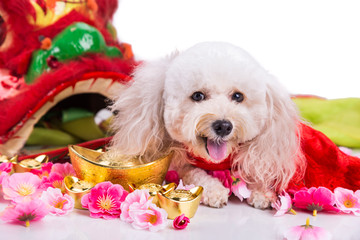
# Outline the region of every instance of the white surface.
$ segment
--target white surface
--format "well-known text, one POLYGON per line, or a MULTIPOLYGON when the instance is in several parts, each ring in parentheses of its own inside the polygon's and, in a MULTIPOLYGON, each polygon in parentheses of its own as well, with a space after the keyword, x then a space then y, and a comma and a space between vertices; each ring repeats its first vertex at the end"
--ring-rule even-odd
MULTIPOLYGON (((255 209, 240 201, 236 198, 232 197, 228 205, 224 208, 218 209, 200 206, 197 212, 186 229, 182 230, 176 230, 172 228, 172 221, 168 220, 167 228, 161 231, 154 233, 144 230, 137 230, 132 228, 131 224, 125 223, 118 219, 111 220, 95 219, 89 217, 89 213, 85 210, 76 210, 67 216, 59 217, 49 215, 40 221, 31 223, 29 228, 20 225, 0 223, 0 239, 9 240, 33 240, 37 239, 60 240, 94 240, 127 239, 136 240, 140 239, 153 240, 163 240, 168 239, 172 240, 205 239, 209 240, 214 239, 218 239, 222 240, 229 239, 281 240, 282 232, 288 228, 293 226, 305 224, 306 218, 310 216, 310 224, 324 228, 332 233, 334 240, 356 240, 360 239, 360 218, 353 215, 330 214, 320 212, 317 217, 313 217, 309 212, 300 212, 296 215, 287 214, 281 217, 273 217, 274 211, 269 209, 264 211, 255 209)), ((0 204, 1 211, 6 207, 5 201, 1 199, 0 204)))
POLYGON ((329 98, 354 97, 360 97, 359 87, 353 87, 355 82, 359 86, 360 76, 360 1, 356 0, 301 0, 195 0, 121 0, 113 22, 118 31, 119 40, 132 44, 137 59, 146 60, 161 57, 170 53, 177 49, 182 50, 202 41, 223 41, 230 42, 243 48, 256 58, 261 64, 273 74, 288 88, 291 93, 313 94, 329 98))

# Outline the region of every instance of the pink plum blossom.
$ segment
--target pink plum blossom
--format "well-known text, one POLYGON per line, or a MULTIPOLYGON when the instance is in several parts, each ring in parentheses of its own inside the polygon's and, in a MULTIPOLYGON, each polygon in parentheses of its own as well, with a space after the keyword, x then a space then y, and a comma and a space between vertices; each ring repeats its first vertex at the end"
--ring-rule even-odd
POLYGON ((22 203, 18 203, 15 205, 9 205, 0 215, 0 217, 3 221, 7 222, 24 223, 26 227, 29 227, 31 221, 37 221, 41 219, 47 215, 48 214, 48 210, 45 203, 38 199, 33 199, 35 200, 20 202, 22 203))
POLYGON ((229 195, 231 195, 232 191, 232 187, 233 179, 231 175, 230 170, 218 170, 216 171, 207 171, 209 175, 213 176, 215 178, 219 179, 219 180, 224 186, 225 187, 229 189, 229 195))
POLYGON ((1 172, 0 175, 0 186, 1 186, 4 179, 5 178, 9 176, 9 174, 8 173, 4 171, 5 172, 1 172))
POLYGON ((29 200, 40 196, 41 192, 40 186, 41 182, 41 178, 31 173, 27 172, 25 173, 15 173, 3 179, 2 186, 4 195, 4 199, 11 200, 16 203, 20 202, 24 200, 29 200))
POLYGON ((90 192, 82 197, 81 202, 83 208, 87 208, 90 212, 90 216, 94 218, 99 218, 110 219, 117 218, 121 215, 121 210, 120 208, 121 204, 125 199, 128 194, 121 185, 117 184, 113 184, 110 182, 103 182, 98 184, 93 188, 92 188, 90 192))
POLYGON ((137 229, 147 229, 151 231, 151 232, 155 232, 165 228, 167 223, 167 218, 168 214, 165 210, 158 207, 153 203, 149 200, 143 204, 137 203, 135 203, 129 206, 129 215, 133 221, 132 226, 137 229))
POLYGON ((339 187, 334 190, 336 205, 342 212, 347 213, 352 213, 357 216, 360 216, 360 190, 357 190, 355 193, 351 190, 346 189, 339 187))
POLYGON ((339 209, 338 209, 334 206, 335 202, 335 197, 333 193, 328 189, 323 187, 318 187, 320 188, 311 187, 313 188, 301 190, 295 193, 293 201, 294 201, 294 206, 298 208, 305 209, 312 211, 313 211, 313 215, 316 216, 317 212, 322 211, 326 211, 339 212, 339 209))
POLYGON ((41 168, 39 169, 32 169, 30 172, 40 177, 40 178, 47 177, 48 177, 51 172, 53 165, 53 163, 49 162, 47 163, 42 164, 41 168))
POLYGON ((10 162, 5 162, 0 164, 0 185, 1 185, 4 178, 7 177, 12 170, 12 168, 13 164, 10 162))
POLYGON ((282 216, 289 212, 292 212, 295 216, 296 212, 292 209, 292 201, 290 196, 288 193, 284 192, 283 195, 279 195, 279 199, 275 202, 274 202, 270 205, 277 210, 277 211, 274 216, 282 216))
POLYGON ((0 172, 3 172, 10 173, 12 170, 13 163, 9 162, 4 162, 0 164, 0 172))
POLYGON ((179 185, 179 176, 177 172, 178 171, 171 170, 169 171, 168 171, 165 177, 165 181, 168 183, 174 183, 178 185, 179 185))
POLYGON ((234 178, 232 183, 231 190, 234 194, 236 196, 242 201, 247 198, 250 197, 251 193, 251 192, 247 187, 247 185, 245 181, 244 181, 240 178, 234 178))
POLYGON ((320 227, 313 226, 309 224, 309 218, 307 218, 306 223, 305 225, 298 226, 292 227, 286 231, 284 233, 284 240, 328 240, 332 238, 332 235, 326 230, 320 227))
POLYGON ((59 174, 64 178, 67 176, 76 176, 76 175, 75 171, 73 167, 70 163, 66 163, 60 164, 62 163, 58 163, 54 164, 51 171, 54 173, 58 173, 59 174))
POLYGON ((195 187, 197 187, 193 184, 187 185, 183 185, 183 183, 181 179, 180 178, 179 183, 176 189, 180 189, 189 190, 195 187))
POLYGON ((52 188, 50 187, 45 191, 43 192, 40 198, 45 204, 46 202, 48 209, 49 207, 49 212, 51 215, 62 216, 67 214, 73 210, 74 206, 74 201, 72 197, 67 194, 62 194, 60 189, 56 188, 52 188))
POLYGON ((58 173, 54 172, 51 172, 48 177, 44 177, 42 178, 41 187, 44 191, 45 190, 49 187, 56 188, 60 189, 62 192, 63 193, 65 192, 64 179, 64 177, 58 173))
POLYGON ((176 229, 185 229, 190 222, 189 218, 184 215, 186 214, 182 214, 178 216, 173 220, 173 227, 176 229))
POLYGON ((152 200, 148 190, 144 189, 142 190, 136 189, 136 190, 128 194, 124 201, 122 202, 121 207, 121 213, 120 217, 123 221, 131 223, 133 222, 133 219, 130 217, 129 212, 130 206, 134 204, 138 204, 143 205, 147 202, 152 200))

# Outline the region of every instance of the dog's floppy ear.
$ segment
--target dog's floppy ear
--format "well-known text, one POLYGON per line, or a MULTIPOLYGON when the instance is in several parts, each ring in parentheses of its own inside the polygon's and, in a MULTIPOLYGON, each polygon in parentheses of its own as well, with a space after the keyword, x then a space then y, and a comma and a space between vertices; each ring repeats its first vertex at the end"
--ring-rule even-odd
POLYGON ((164 138, 166 134, 163 117, 163 94, 166 72, 172 60, 177 53, 163 59, 143 63, 135 69, 133 80, 128 88, 119 93, 111 109, 117 113, 113 122, 112 127, 115 132, 113 139, 109 148, 109 155, 125 155, 130 157, 137 156, 143 157, 148 159, 152 157, 162 149, 164 145, 164 138))
POLYGON ((237 154, 237 163, 233 166, 240 168, 245 176, 249 176, 248 181, 253 182, 260 183, 268 189, 279 190, 285 189, 297 170, 299 174, 304 168, 302 161, 302 155, 300 150, 300 136, 298 128, 300 122, 297 109, 288 92, 280 85, 276 79, 270 76, 267 83, 266 97, 268 114, 265 126, 261 133, 252 141, 240 148, 239 154, 237 154))

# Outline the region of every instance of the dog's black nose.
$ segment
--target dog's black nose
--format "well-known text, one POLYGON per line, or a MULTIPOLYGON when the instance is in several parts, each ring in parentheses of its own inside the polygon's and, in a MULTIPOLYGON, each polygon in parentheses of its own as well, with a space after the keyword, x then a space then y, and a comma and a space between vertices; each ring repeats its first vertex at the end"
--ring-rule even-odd
POLYGON ((212 127, 215 132, 218 136, 222 137, 226 136, 230 134, 233 128, 233 127, 232 123, 226 120, 216 120, 212 125, 212 127))

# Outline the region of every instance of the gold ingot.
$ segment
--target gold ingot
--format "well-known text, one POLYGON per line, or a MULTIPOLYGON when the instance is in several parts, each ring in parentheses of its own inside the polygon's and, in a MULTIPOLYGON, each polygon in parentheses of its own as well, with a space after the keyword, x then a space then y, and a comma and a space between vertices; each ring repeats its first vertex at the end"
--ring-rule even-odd
POLYGON ((13 156, 15 157, 9 158, 8 157, 4 155, 0 155, 0 164, 3 163, 7 162, 16 163, 18 162, 18 157, 17 155, 13 156))
POLYGON ((189 218, 192 218, 195 214, 197 210, 201 200, 201 196, 203 191, 203 187, 199 186, 193 188, 189 190, 179 189, 172 191, 167 192, 166 194, 162 192, 157 192, 159 204, 161 208, 165 209, 168 214, 168 219, 174 219, 178 216, 184 214, 189 218))
POLYGON ((130 192, 132 192, 136 190, 137 189, 141 190, 145 189, 149 190, 149 193, 152 198, 153 196, 153 198, 152 202, 158 206, 159 206, 159 202, 157 194, 159 192, 163 192, 161 193, 166 194, 169 192, 174 190, 177 186, 175 183, 171 183, 161 186, 160 184, 150 183, 143 184, 137 187, 136 188, 135 184, 129 184, 131 183, 128 184, 130 192))
POLYGON ((162 184, 165 178, 173 154, 171 153, 168 155, 151 162, 143 164, 139 159, 135 158, 128 161, 112 161, 106 160, 101 157, 103 153, 89 149, 74 145, 70 145, 69 148, 70 159, 78 178, 94 184, 106 181, 109 181, 115 184, 119 184, 123 186, 125 190, 129 191, 128 183, 133 183, 136 187, 146 183, 151 183, 162 184))
POLYGON ((40 155, 35 158, 31 159, 33 158, 26 159, 16 162, 16 164, 14 164, 14 168, 16 173, 20 173, 29 172, 33 169, 40 169, 42 166, 42 164, 46 163, 49 161, 49 157, 46 155, 40 155))
POLYGON ((74 200, 75 204, 74 207, 78 209, 85 209, 82 206, 81 202, 81 198, 88 193, 89 193, 94 186, 94 184, 84 181, 80 180, 77 178, 73 176, 66 176, 64 179, 65 190, 67 194, 71 196, 74 200))

